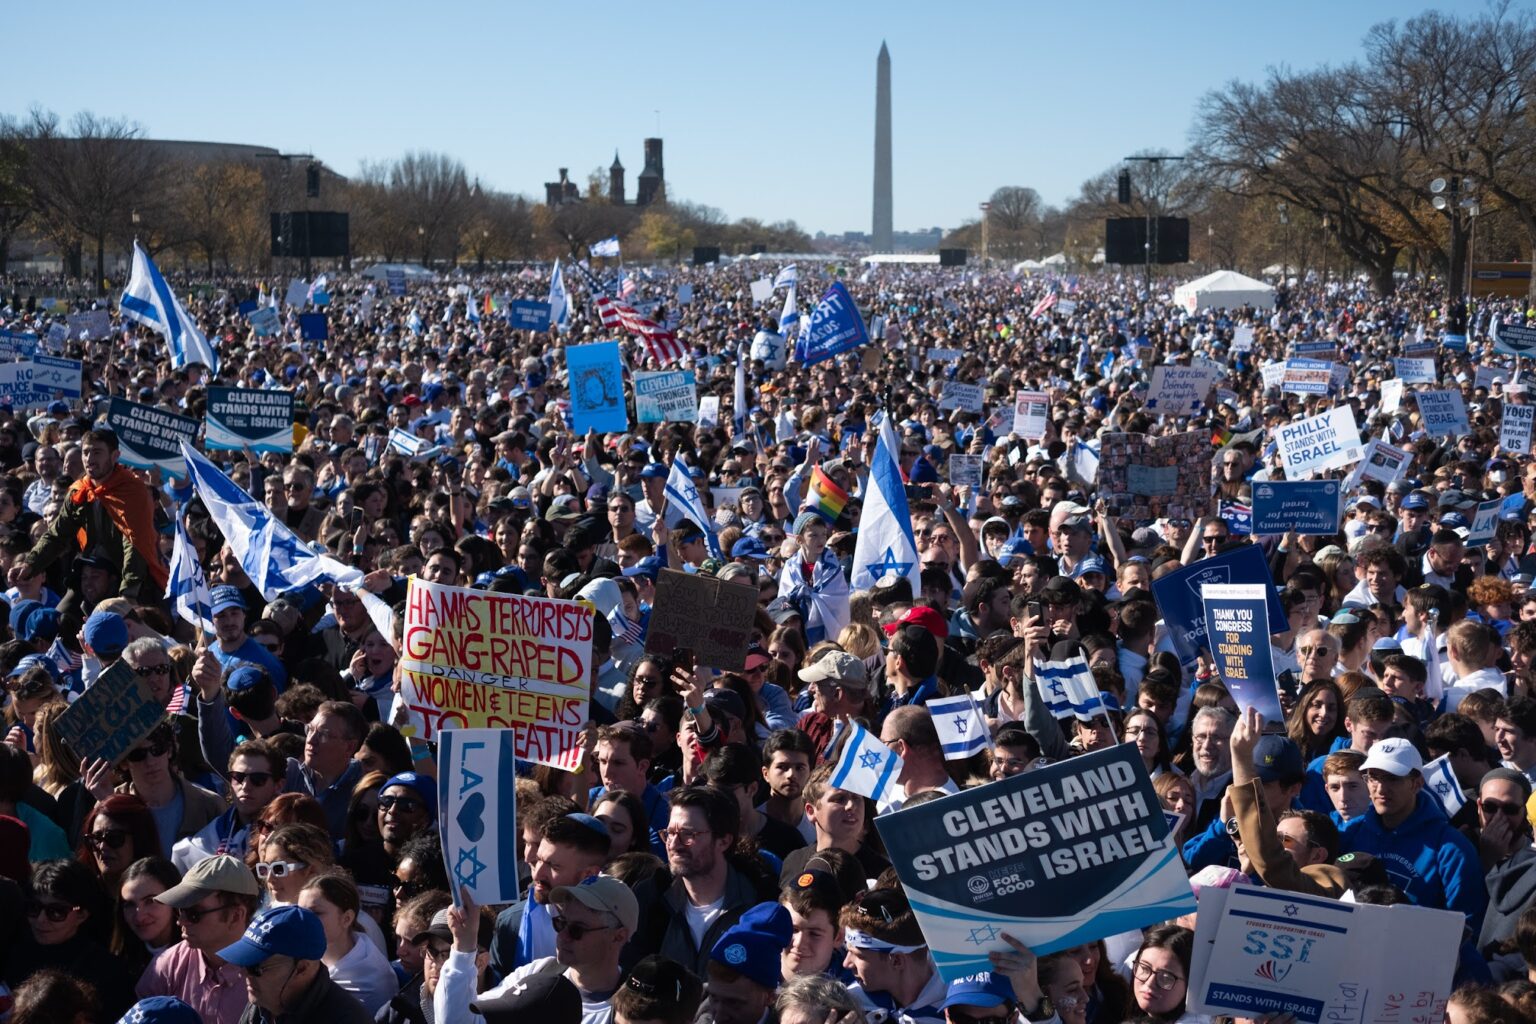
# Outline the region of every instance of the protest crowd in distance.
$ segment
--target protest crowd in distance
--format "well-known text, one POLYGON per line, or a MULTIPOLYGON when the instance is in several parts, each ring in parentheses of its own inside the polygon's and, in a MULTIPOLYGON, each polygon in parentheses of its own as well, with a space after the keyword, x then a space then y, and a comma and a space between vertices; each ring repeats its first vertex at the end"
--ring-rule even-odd
POLYGON ((141 249, 118 303, 51 304, 8 295, 0 315, 0 545, 5 733, 0 755, 0 970, 8 996, 59 1021, 173 1024, 691 1024, 1115 1024, 1148 1021, 1435 1021, 1524 1021, 1536 1007, 1536 693, 1536 484, 1523 300, 1479 301, 1463 337, 1444 332, 1443 296, 1411 282, 1380 298, 1360 282, 1306 278, 1231 307, 1127 275, 743 260, 693 268, 635 267, 598 257, 496 273, 169 282, 141 249))

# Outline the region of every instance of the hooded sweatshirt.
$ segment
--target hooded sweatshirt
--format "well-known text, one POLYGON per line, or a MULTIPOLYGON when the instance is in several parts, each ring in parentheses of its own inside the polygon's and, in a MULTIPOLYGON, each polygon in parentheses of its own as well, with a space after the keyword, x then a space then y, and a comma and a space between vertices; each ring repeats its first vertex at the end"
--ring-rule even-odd
POLYGON ((1472 935, 1479 934, 1487 903, 1487 892, 1477 852, 1460 832, 1452 826, 1432 795, 1422 789, 1417 795, 1416 806, 1408 818, 1394 830, 1386 828, 1374 808, 1346 824, 1341 836, 1341 852, 1368 852, 1381 861, 1390 878, 1415 904, 1434 908, 1457 910, 1466 915, 1472 935))

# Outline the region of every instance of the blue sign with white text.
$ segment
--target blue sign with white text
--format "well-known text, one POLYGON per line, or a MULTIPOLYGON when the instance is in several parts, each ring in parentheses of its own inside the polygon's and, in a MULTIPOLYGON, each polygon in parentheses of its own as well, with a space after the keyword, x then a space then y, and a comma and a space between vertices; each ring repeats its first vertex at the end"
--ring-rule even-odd
POLYGON ((857 348, 870 340, 863 319, 845 286, 839 281, 832 284, 812 310, 796 344, 797 358, 807 366, 857 348))
POLYGON ((508 316, 511 327, 542 332, 549 330, 551 322, 551 303, 531 300, 515 300, 509 305, 508 316))
POLYGON ((1253 485, 1253 533, 1260 535, 1276 535, 1294 531, 1299 534, 1329 535, 1339 530, 1339 483, 1333 480, 1315 481, 1275 481, 1261 482, 1253 485))
POLYGON ((1230 551, 1199 560, 1189 566, 1153 581, 1151 591, 1166 625, 1168 638, 1182 663, 1187 666, 1195 664, 1201 650, 1207 648, 1206 627, 1201 588, 1206 584, 1262 583, 1268 587, 1268 616, 1272 629, 1276 623, 1283 629, 1287 623, 1284 607, 1280 603, 1263 549, 1255 544, 1245 544, 1230 551))

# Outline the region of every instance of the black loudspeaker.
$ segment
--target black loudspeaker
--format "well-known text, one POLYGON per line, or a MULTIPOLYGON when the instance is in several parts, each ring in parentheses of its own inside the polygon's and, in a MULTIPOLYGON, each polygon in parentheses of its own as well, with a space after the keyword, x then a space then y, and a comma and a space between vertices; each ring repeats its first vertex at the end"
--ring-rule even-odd
POLYGON ((1105 263, 1112 265, 1142 265, 1145 261, 1145 232, 1146 222, 1144 218, 1111 218, 1106 220, 1105 251, 1105 263))
POLYGON ((1189 263, 1189 222, 1187 218, 1161 217, 1157 219, 1156 252, 1156 262, 1161 264, 1189 263))
POLYGON ((716 263, 720 258, 720 246, 696 246, 693 250, 693 265, 698 266, 716 263))
POLYGON ((753 255, 766 254, 768 250, 767 245, 759 243, 753 243, 750 248, 750 254, 753 255))
POLYGON ((272 253, 274 257, 288 256, 300 258, 350 258, 349 229, 349 215, 344 212, 301 212, 289 213, 291 239, 285 243, 282 236, 284 214, 278 213, 270 214, 272 253))
POLYGON ((320 194, 320 169, 318 163, 310 163, 306 169, 306 195, 311 198, 318 198, 320 194))
POLYGON ((1130 171, 1122 170, 1117 177, 1117 187, 1118 203, 1124 205, 1129 204, 1132 200, 1130 171))
POLYGON ((965 266, 967 258, 967 250, 962 248, 940 248, 939 253, 939 265, 943 267, 950 267, 965 266))

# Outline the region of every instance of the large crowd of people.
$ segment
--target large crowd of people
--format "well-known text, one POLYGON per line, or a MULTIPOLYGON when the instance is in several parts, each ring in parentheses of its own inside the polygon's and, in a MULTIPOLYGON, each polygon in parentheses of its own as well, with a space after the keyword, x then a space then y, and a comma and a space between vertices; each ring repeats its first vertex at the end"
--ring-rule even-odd
MULTIPOLYGON (((715 267, 623 270, 624 293, 686 346, 700 396, 719 398, 718 423, 634 423, 623 433, 573 429, 565 348, 618 337, 629 369, 657 368, 645 341, 603 326, 592 300, 622 269, 566 267, 571 318, 558 332, 515 330, 503 313, 511 300, 547 298, 549 269, 413 282, 405 293, 337 272, 326 285, 328 338, 306 341, 290 306, 275 336, 257 337, 240 306, 287 290, 278 280, 171 281, 218 351, 220 370, 173 366, 160 335, 114 316, 112 335, 60 346, 84 364, 82 399, 0 411, 0 675, 6 682, 0 765, 0 971, 13 1024, 343 1024, 690 1024, 1055 1024, 1205 1021, 1188 1007, 1194 921, 1188 916, 1041 955, 1007 933, 988 971, 945 984, 873 821, 907 806, 1124 743, 1143 761, 1190 874, 1366 903, 1412 903, 1466 916, 1447 1020, 1515 1024, 1536 1020, 1536 544, 1536 461, 1500 447, 1501 408, 1530 401, 1530 387, 1488 340, 1493 321, 1524 322, 1524 303, 1506 299, 1474 308, 1468 347, 1435 350, 1440 386, 1461 391, 1471 431, 1432 437, 1409 389, 1394 407, 1381 397, 1396 354, 1440 335, 1439 295, 1410 281, 1386 299, 1349 280, 1288 282, 1271 309, 1186 310, 1133 277, 799 264, 802 302, 842 279, 873 331, 860 350, 804 366, 780 325, 784 291, 757 305, 749 289, 764 265, 744 261, 715 267), (595 606, 589 727, 579 770, 537 765, 495 783, 515 811, 523 900, 489 908, 452 889, 442 853, 432 746, 401 726, 399 638, 370 608, 403 605, 410 577, 440 584, 586 600, 595 606), (112 396, 203 419, 211 383, 296 393, 292 452, 210 451, 210 458, 305 543, 362 573, 362 589, 326 582, 264 594, 187 479, 128 467, 104 413, 112 396), (1285 615, 1270 638, 1283 722, 1241 708, 1211 659, 1182 660, 1150 587, 1162 576, 1246 545, 1261 547, 1285 615), (1242 516, 1257 480, 1283 479, 1273 441, 1280 425, 1346 404, 1363 432, 1411 452, 1395 479, 1353 479, 1335 535, 1250 536, 1242 516), (1190 433, 1210 436, 1208 516, 1113 516, 1081 451, 1109 432, 1190 433), (645 631, 663 567, 757 588, 759 602, 742 669, 723 672, 645 650, 645 631), (164 719, 114 763, 71 751, 59 718, 121 661, 165 709, 164 719), (855 588, 850 574, 883 422, 891 427, 919 566, 855 588), (855 722, 902 757, 902 772, 880 803, 835 785, 833 766, 855 722), (1260 367, 1302 342, 1332 342, 1345 379, 1328 395, 1265 386, 1260 367), (1054 718, 1036 685, 1041 663, 1083 657, 1107 707, 1090 721, 1054 718), (1157 365, 1218 365, 1223 376, 1194 415, 1159 415, 1143 407, 1157 365), (972 692, 992 734, 985 753, 948 761, 927 702, 972 692), (210 586, 207 631, 178 614, 165 591, 178 526, 210 586), (679 461, 697 481, 709 522, 669 518, 665 482, 679 461), (1013 434, 1016 391, 1048 395, 1043 437, 1013 434), (1459 811, 1426 788, 1426 764, 1448 755, 1459 811), (1504 498, 1493 539, 1468 545, 1474 508, 1504 498), (944 407, 948 381, 982 386, 982 412, 944 407), (949 481, 951 454, 980 455, 982 486, 949 481), (833 515, 811 495, 823 478, 850 496, 833 515), (393 430, 421 439, 417 453, 389 440, 393 430), (1489 387, 1477 369, 1510 366, 1489 387)), ((5 288, 0 328, 44 337, 72 311, 24 281, 5 288)))

